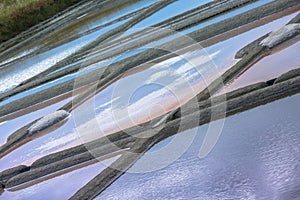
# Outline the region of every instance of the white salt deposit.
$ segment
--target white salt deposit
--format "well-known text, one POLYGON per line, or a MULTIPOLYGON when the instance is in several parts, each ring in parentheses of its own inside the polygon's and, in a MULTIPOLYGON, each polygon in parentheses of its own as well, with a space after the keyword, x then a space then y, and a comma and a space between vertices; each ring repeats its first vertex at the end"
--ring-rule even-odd
POLYGON ((270 33, 271 34, 259 43, 262 45, 271 48, 280 43, 284 41, 288 38, 291 37, 300 32, 300 24, 298 23, 292 23, 294 24, 289 24, 277 30, 270 33))
POLYGON ((58 123, 67 118, 67 117, 71 114, 63 110, 59 110, 44 117, 39 120, 34 124, 28 128, 28 130, 30 134, 31 135, 35 134, 58 123))
POLYGON ((0 126, 6 123, 8 121, 2 121, 4 122, 0 122, 0 126))

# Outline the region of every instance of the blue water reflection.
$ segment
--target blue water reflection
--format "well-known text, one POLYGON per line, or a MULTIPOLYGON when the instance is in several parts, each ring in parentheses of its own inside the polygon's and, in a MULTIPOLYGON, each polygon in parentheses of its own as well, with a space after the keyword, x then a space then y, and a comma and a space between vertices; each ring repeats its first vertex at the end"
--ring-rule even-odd
MULTIPOLYGON (((198 158, 199 149, 209 125, 200 126, 197 130, 198 134, 192 145, 179 159, 163 169, 148 173, 143 173, 137 174, 127 173, 119 179, 98 197, 98 199, 202 199, 286 199, 290 199, 296 192, 300 185, 300 170, 299 166, 300 162, 300 139, 299 135, 300 125, 300 111, 299 106, 300 94, 235 115, 226 119, 222 134, 218 142, 211 153, 203 159, 198 158)), ((153 148, 158 151, 161 145, 159 144, 153 148)), ((161 158, 162 162, 166 158, 161 158)))

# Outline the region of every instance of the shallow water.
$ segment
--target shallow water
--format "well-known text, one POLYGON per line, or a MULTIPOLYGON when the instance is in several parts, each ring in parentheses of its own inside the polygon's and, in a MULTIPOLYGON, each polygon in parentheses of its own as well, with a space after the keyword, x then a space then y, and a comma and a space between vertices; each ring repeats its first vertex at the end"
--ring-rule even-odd
POLYGON ((182 31, 182 33, 187 34, 197 30, 204 27, 221 21, 228 18, 233 17, 242 13, 246 12, 255 8, 266 4, 270 2, 272 2, 272 0, 266 0, 262 1, 258 1, 250 3, 232 11, 227 12, 221 15, 208 20, 206 20, 198 25, 192 27, 186 30, 182 31))
POLYGON ((87 17, 87 19, 80 20, 76 23, 75 24, 70 26, 63 29, 59 32, 60 34, 56 36, 52 37, 51 36, 52 42, 51 40, 46 44, 54 44, 55 42, 62 41, 69 37, 74 36, 78 34, 84 33, 95 28, 107 23, 108 21, 112 21, 117 19, 121 17, 122 16, 129 14, 138 10, 146 7, 158 1, 156 0, 140 0, 138 1, 133 1, 129 3, 123 5, 117 8, 115 8, 106 12, 103 12, 91 17, 87 16, 82 16, 83 19, 83 17, 87 17))
MULTIPOLYGON (((171 29, 170 30, 171 34, 173 35, 152 42, 148 44, 143 48, 140 47, 139 50, 135 50, 124 54, 120 57, 125 58, 135 55, 138 53, 142 52, 146 49, 154 47, 170 41, 184 35, 192 32, 221 21, 225 19, 230 18, 259 6, 266 4, 271 1, 257 1, 259 2, 250 3, 250 4, 229 12, 220 16, 216 17, 206 20, 198 25, 193 26, 179 32, 171 31, 171 29)), ((144 27, 148 27, 143 23, 149 23, 151 17, 155 18, 157 21, 161 15, 165 15, 165 13, 169 13, 169 9, 174 9, 174 7, 179 7, 182 2, 178 1, 176 5, 172 4, 161 10, 152 16, 143 21, 136 25, 124 34, 124 36, 128 35, 129 33, 131 34, 144 28, 144 27)), ((122 46, 118 45, 114 47, 109 49, 109 50, 118 48, 122 48, 122 46)), ((204 1, 200 3, 202 4, 196 5, 198 6, 202 5, 209 2, 210 1, 204 1)), ((122 42, 122 45, 132 42, 132 40, 128 41, 130 42, 122 42)), ((168 18, 173 17, 168 15, 166 18, 168 18)), ((139 37, 135 40, 137 40, 141 39, 141 37, 139 37)), ((172 27, 170 26, 164 28, 166 28, 167 29, 172 27)), ((147 38, 146 34, 143 38, 147 38)), ((116 61, 120 60, 121 59, 117 58, 116 61)), ((148 26, 152 24, 147 24, 148 26)))
MULTIPOLYGON (((138 30, 155 24, 161 21, 161 19, 166 19, 191 9, 196 6, 198 6, 206 3, 210 1, 204 1, 194 0, 189 2, 189 4, 184 3, 186 2, 181 1, 177 1, 171 4, 160 10, 156 13, 138 23, 138 24, 134 26, 128 31, 126 32, 132 32, 132 30, 138 30), (169 14, 172 13, 172 15, 169 14)), ((124 58, 129 55, 133 55, 135 54, 139 52, 144 51, 142 50, 140 51, 135 51, 134 54, 129 53, 124 57, 123 55, 122 58, 124 58)), ((97 32, 93 33, 93 37, 91 38, 96 38, 95 35, 100 35, 97 30, 97 32)), ((123 23, 127 21, 125 20, 121 22, 119 23, 123 23)), ((118 62, 118 59, 113 60, 118 62)), ((127 34, 122 34, 125 35, 127 34)))
POLYGON ((124 129, 148 121, 169 111, 183 104, 193 97, 205 87, 205 82, 211 82, 215 75, 216 68, 210 59, 218 55, 219 52, 215 52, 208 56, 205 51, 199 50, 189 52, 181 56, 166 60, 147 69, 121 79, 98 94, 92 99, 74 110, 74 115, 80 116, 88 112, 90 116, 85 116, 88 120, 81 121, 82 117, 77 121, 77 131, 83 134, 83 140, 86 141, 124 129))
POLYGON ((39 199, 47 200, 60 199, 68 199, 74 194, 90 180, 107 167, 111 163, 116 160, 120 156, 115 156, 115 157, 99 162, 93 164, 93 163, 85 167, 80 169, 80 168, 61 175, 57 174, 57 176, 53 178, 47 179, 42 182, 22 190, 14 191, 5 191, 0 197, 1 199, 14 200, 39 199))
POLYGON ((0 66, 15 60, 22 57, 27 55, 33 52, 39 48, 37 47, 33 48, 32 48, 28 50, 23 51, 10 58, 5 60, 1 62, 0 61, 0 66))
POLYGON ((8 68, 1 69, 1 73, 2 75, 0 78, 0 92, 4 92, 16 86, 26 80, 44 71, 58 62, 63 59, 75 52, 75 51, 79 49, 82 44, 76 44, 73 46, 68 46, 70 47, 65 46, 58 48, 61 50, 53 50, 49 52, 34 57, 30 59, 23 62, 18 63, 13 66, 11 66, 8 68))
POLYGON ((282 74, 289 71, 293 69, 299 68, 300 59, 299 56, 300 42, 296 42, 298 43, 293 44, 289 47, 273 54, 269 55, 256 63, 249 69, 243 74, 225 87, 220 93, 224 93, 238 89, 255 83, 267 81, 278 77, 282 74))
MULTIPOLYGON (((198 158, 199 150, 209 125, 200 126, 199 128, 180 133, 184 137, 189 138, 189 133, 196 130, 197 134, 191 145, 186 151, 180 152, 182 156, 162 169, 147 173, 127 173, 120 178, 101 194, 97 199, 190 199, 291 199, 297 192, 300 185, 299 167, 300 161, 300 151, 299 147, 300 143, 299 132, 300 128, 299 113, 299 106, 300 94, 290 97, 226 118, 222 133, 217 143, 210 154, 206 157, 202 159, 198 158)), ((161 147, 168 147, 171 141, 176 142, 180 145, 180 141, 173 137, 156 145, 148 154, 155 151, 159 157, 161 147)), ((149 155, 146 160, 142 158, 133 168, 138 166, 147 168, 147 163, 153 163, 155 160, 149 160, 149 155)), ((156 162, 165 163, 165 157, 161 156, 156 162)))
POLYGON ((39 86, 20 93, 12 96, 0 102, 0 106, 1 106, 14 101, 33 94, 50 88, 51 87, 55 86, 68 81, 71 80, 76 79, 78 76, 83 75, 89 72, 90 72, 96 68, 99 68, 105 66, 108 61, 104 61, 102 62, 101 62, 91 65, 83 70, 80 70, 79 72, 67 75, 52 81, 46 83, 39 86))
POLYGON ((189 0, 189 3, 187 3, 183 1, 176 1, 173 3, 167 6, 154 14, 141 22, 134 26, 133 29, 138 28, 143 28, 151 26, 163 20, 164 19, 170 18, 177 15, 187 11, 198 6, 202 5, 211 1, 212 0, 189 0))
MULTIPOLYGON (((63 127, 58 128, 55 134, 48 133, 37 138, 19 147, 13 151, 1 158, 0 167, 0 171, 22 164, 29 165, 37 159, 54 151, 51 146, 55 146, 57 151, 63 146, 67 146, 67 142, 63 141, 65 135, 67 135, 71 129, 74 125, 74 121, 71 116, 63 127), (57 144, 57 138, 61 138, 62 142, 57 144)), ((71 100, 73 98, 69 98, 58 102, 52 105, 36 111, 30 113, 14 119, 14 120, 5 121, 4 123, 0 124, 1 133, 0 138, 0 144, 3 145, 6 141, 9 136, 17 130, 28 124, 34 120, 38 119, 47 115, 54 112, 63 105, 71 100)), ((69 135, 68 139, 67 141, 71 140, 69 135)))

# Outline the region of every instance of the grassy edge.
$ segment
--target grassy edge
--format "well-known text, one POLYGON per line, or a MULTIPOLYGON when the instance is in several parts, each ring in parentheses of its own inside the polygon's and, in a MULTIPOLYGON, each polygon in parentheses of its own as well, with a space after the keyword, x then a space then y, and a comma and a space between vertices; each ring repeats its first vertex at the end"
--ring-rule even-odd
POLYGON ((0 19, 0 43, 4 42, 14 37, 20 33, 41 22, 45 20, 50 18, 56 14, 81 1, 82 0, 26 0, 20 1, 14 0, 10 0, 9 6, 2 6, 1 10, 0 19))

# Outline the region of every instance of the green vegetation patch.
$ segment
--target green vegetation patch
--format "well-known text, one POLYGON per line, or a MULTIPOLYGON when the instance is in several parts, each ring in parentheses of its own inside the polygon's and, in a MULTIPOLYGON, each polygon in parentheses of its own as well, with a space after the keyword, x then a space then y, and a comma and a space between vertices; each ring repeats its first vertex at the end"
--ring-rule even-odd
POLYGON ((53 16, 59 12, 63 10, 76 3, 80 2, 80 0, 2 0, 0 3, 0 43, 5 41, 11 38, 33 26, 53 16))

